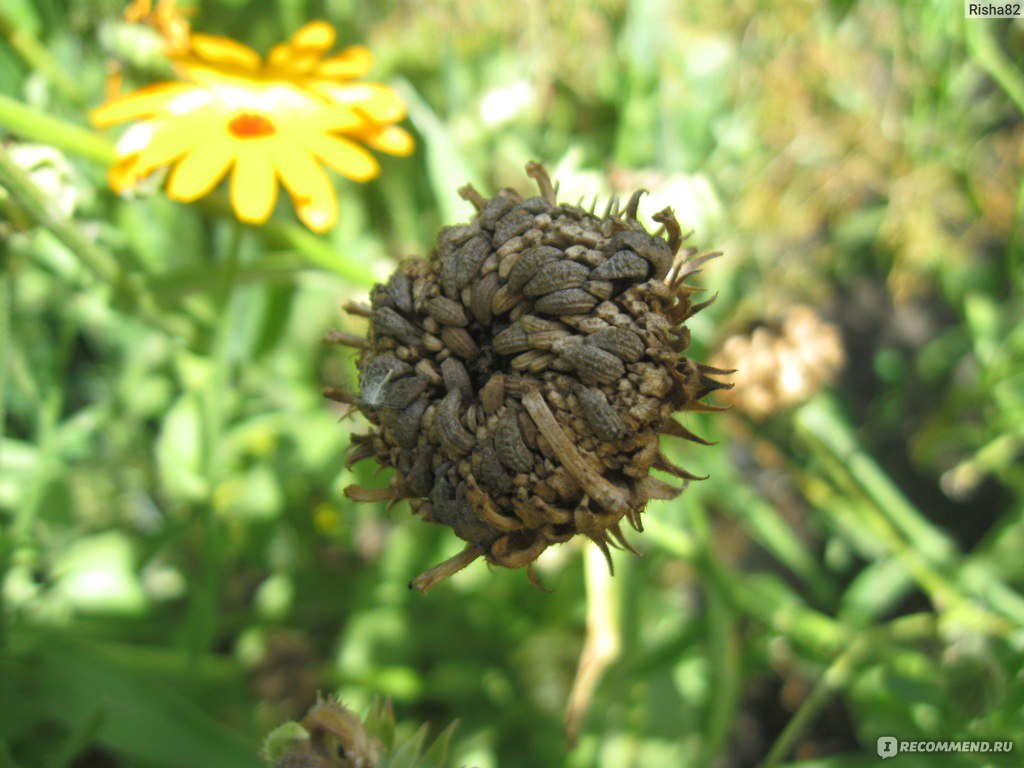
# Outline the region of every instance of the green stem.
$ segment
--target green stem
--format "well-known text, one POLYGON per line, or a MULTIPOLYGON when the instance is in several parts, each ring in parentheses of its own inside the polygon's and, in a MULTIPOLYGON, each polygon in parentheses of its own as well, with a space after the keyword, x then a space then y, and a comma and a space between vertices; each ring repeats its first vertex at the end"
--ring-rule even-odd
POLYGON ((30 219, 47 230, 80 259, 81 263, 97 278, 111 287, 116 303, 132 308, 134 313, 152 325, 174 336, 188 335, 191 329, 185 324, 176 322, 160 311, 146 285, 137 276, 125 274, 115 256, 86 236, 73 222, 55 210, 46 196, 25 172, 10 157, 0 146, 0 184, 23 209, 30 219))
POLYGON ((0 10, 0 32, 14 51, 33 69, 41 73, 68 99, 78 106, 84 103, 84 98, 77 82, 65 72, 61 65, 54 60, 46 46, 26 29, 12 24, 4 13, 0 10))
POLYGON ((977 19, 965 19, 965 26, 967 46, 976 63, 990 75, 1014 103, 1024 115, 1024 79, 1012 61, 1003 52, 992 37, 989 21, 977 19))
POLYGON ((205 532, 204 555, 204 569, 190 608, 191 628, 188 661, 190 674, 196 674, 215 638, 218 624, 217 604, 225 566, 226 528, 215 507, 215 492, 223 474, 217 460, 221 453, 219 449, 226 421, 225 395, 231 390, 232 379, 230 341, 233 326, 232 300, 246 226, 236 220, 231 223, 215 296, 219 319, 212 342, 211 356, 216 363, 215 375, 211 376, 202 394, 201 405, 203 416, 203 470, 211 492, 202 507, 201 516, 205 532))
POLYGON ((13 98, 0 93, 0 127, 27 140, 56 147, 62 151, 89 159, 108 166, 113 164, 116 159, 116 151, 112 144, 99 134, 93 131, 62 119, 41 113, 13 98))
POLYGON ((887 640, 914 641, 934 636, 936 630, 935 617, 930 614, 918 614, 899 618, 859 636, 846 650, 840 653, 820 677, 811 692, 801 704, 780 733, 762 764, 760 768, 774 768, 794 750, 800 738, 814 722, 836 694, 847 686, 858 668, 876 652, 887 640))
POLYGON ((61 242, 80 258, 83 264, 100 279, 110 284, 115 284, 121 281, 120 269, 114 256, 88 239, 73 224, 54 209, 45 195, 32 180, 10 157, 6 151, 0 146, 0 184, 20 203, 35 222, 47 229, 61 242))
POLYGON ((912 504, 873 459, 858 444, 847 422, 839 413, 835 402, 819 397, 796 412, 794 421, 798 429, 814 443, 838 460, 859 488, 889 520, 893 526, 909 540, 915 542, 915 547, 930 563, 947 564, 957 555, 956 548, 951 539, 932 525, 912 504))
POLYGON ((855 641, 854 645, 848 650, 840 655, 819 679, 810 693, 787 723, 772 746, 761 767, 772 768, 777 765, 792 752, 800 738, 832 699, 835 694, 844 688, 870 647, 861 641, 855 641))
MULTIPOLYGON (((10 327, 12 292, 6 260, 6 239, 0 239, 0 349, 4 349, 4 354, 0 354, 0 460, 2 460, 3 445, 6 435, 6 398, 9 377, 10 359, 8 352, 12 346, 10 327)), ((6 583, 6 576, 9 564, 11 535, 5 520, 0 518, 0 584, 6 583)), ((3 655, 6 642, 6 611, 4 603, 4 590, 0 588, 0 655, 3 655)), ((2 757, 0 757, 0 768, 2 768, 2 757)))
POLYGON ((1004 635, 1012 630, 1015 617, 992 612, 989 607, 999 610, 984 592, 965 591, 947 576, 960 566, 962 559, 952 541, 934 526, 918 511, 870 456, 860 448, 835 403, 820 398, 804 406, 795 414, 794 422, 805 438, 819 450, 833 459, 842 472, 871 503, 862 506, 865 525, 893 552, 913 579, 927 593, 938 608, 956 614, 956 621, 977 627, 986 632, 1004 635))

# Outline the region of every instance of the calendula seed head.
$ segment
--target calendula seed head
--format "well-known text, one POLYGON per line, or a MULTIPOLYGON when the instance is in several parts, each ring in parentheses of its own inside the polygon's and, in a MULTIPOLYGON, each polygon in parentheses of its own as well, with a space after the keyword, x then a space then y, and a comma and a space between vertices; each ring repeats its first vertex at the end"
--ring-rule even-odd
POLYGON ((621 211, 614 200, 604 215, 556 201, 554 187, 541 165, 530 163, 526 172, 536 180, 542 194, 524 199, 508 188, 488 199, 470 187, 460 191, 478 210, 469 224, 443 228, 429 257, 404 260, 390 279, 372 290, 370 306, 354 309, 370 319, 367 341, 348 344, 359 349, 359 393, 339 398, 356 405, 372 426, 355 444, 361 456, 396 470, 388 490, 350 489, 353 499, 408 499, 413 511, 427 520, 448 526, 467 543, 466 551, 415 582, 422 590, 481 555, 494 564, 513 568, 531 565, 546 547, 583 534, 603 548, 625 544, 620 525, 624 518, 639 531, 642 511, 651 498, 670 498, 681 490, 649 476, 653 466, 689 480, 693 476, 670 463, 658 450, 659 433, 701 441, 672 419, 676 411, 714 409, 699 402, 711 391, 729 386, 712 377, 725 372, 688 359, 686 319, 706 305, 691 301, 696 289, 685 282, 707 258, 686 247, 671 209, 655 215, 662 228, 653 235, 637 220, 638 192, 621 211))

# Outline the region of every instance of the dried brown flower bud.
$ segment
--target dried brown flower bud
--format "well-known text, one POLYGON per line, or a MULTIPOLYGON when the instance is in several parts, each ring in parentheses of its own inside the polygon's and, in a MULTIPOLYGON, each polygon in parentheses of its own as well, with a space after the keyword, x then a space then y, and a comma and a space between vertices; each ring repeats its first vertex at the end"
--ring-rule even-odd
POLYGON ((805 306, 795 306, 788 311, 781 323, 771 323, 759 326, 748 333, 736 334, 727 338, 712 358, 712 363, 723 368, 734 368, 738 371, 735 378, 736 387, 726 398, 727 402, 755 419, 761 419, 809 400, 840 371, 845 361, 845 351, 839 330, 819 317, 813 309, 805 306))
POLYGON ((373 289, 370 306, 349 309, 370 319, 368 343, 339 333, 329 338, 361 349, 359 394, 327 393, 358 408, 373 425, 370 434, 356 437, 353 461, 371 457, 396 471, 388 489, 348 488, 347 494, 357 500, 409 499, 413 512, 450 527, 469 544, 463 553, 420 577, 412 584, 422 591, 479 556, 504 567, 529 567, 545 548, 583 533, 608 554, 609 545, 630 548, 619 527, 623 518, 641 531, 641 513, 651 498, 671 498, 681 490, 648 476, 652 466, 688 480, 694 476, 671 464, 658 450, 659 433, 703 442, 672 419, 677 410, 715 410, 699 401, 711 391, 728 386, 710 377, 724 372, 686 358, 690 335, 682 323, 705 305, 690 301, 696 289, 684 283, 713 254, 695 259, 695 249, 681 249, 683 238, 670 208, 654 216, 663 229, 652 235, 637 220, 638 193, 620 210, 614 199, 603 216, 555 200, 555 189, 542 167, 532 162, 526 172, 537 181, 541 195, 526 199, 506 188, 488 200, 468 186, 460 193, 478 209, 470 224, 444 228, 430 257, 405 260, 388 282, 373 289))

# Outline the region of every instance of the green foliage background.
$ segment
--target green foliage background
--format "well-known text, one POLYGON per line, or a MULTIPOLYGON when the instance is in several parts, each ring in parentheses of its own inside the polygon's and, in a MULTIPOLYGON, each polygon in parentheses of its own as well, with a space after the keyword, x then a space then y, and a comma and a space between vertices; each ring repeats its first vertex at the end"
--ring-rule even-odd
MULTIPOLYGON (((387 695, 407 725, 459 721, 453 763, 481 768, 795 765, 833 768, 876 765, 875 739, 1018 739, 1024 731, 1024 472, 1024 319, 1021 242, 1024 30, 1018 21, 965 21, 961 2, 691 2, 606 0, 505 3, 210 0, 197 9, 193 27, 267 49, 312 18, 336 23, 343 44, 366 43, 379 60, 374 73, 405 97, 419 149, 410 160, 384 158, 381 178, 363 188, 338 180, 342 223, 324 239, 301 230, 287 204, 261 229, 235 225, 223 197, 185 207, 153 191, 118 200, 104 186, 109 145, 88 128, 86 109, 102 101, 108 60, 121 60, 129 85, 161 76, 153 39, 119 22, 122 4, 108 0, 5 0, 0 10, 0 123, 7 152, 23 141, 58 145, 71 163, 60 187, 78 200, 73 216, 62 218, 47 187, 16 188, 5 159, 0 287, 0 766, 253 767, 262 735, 310 705, 315 689, 337 690, 356 711, 387 695), (439 226, 469 217, 458 186, 526 188, 526 160, 545 161, 570 199, 648 185, 655 194, 642 213, 671 202, 698 245, 727 252, 699 278, 720 300, 693 322, 694 356, 702 360, 725 335, 807 303, 842 328, 849 365, 834 387, 797 409, 754 424, 739 414, 689 416, 686 424, 718 445, 674 448, 678 461, 711 478, 648 510, 648 531, 630 538, 645 557, 619 556, 611 585, 586 570, 580 547, 566 546, 539 570, 550 596, 531 587, 523 574, 476 565, 425 597, 407 591, 408 579, 459 548, 451 535, 396 511, 349 504, 341 492, 348 483, 383 484, 367 465, 343 469, 351 429, 320 397, 321 383, 355 384, 352 356, 320 343, 325 329, 363 330, 338 313, 409 253, 427 253, 439 226), (597 688, 577 749, 568 751, 561 721, 584 639, 587 599, 609 606, 621 653, 597 688)), ((1023 742, 1012 757, 960 756, 949 765, 1019 765, 1023 742)))

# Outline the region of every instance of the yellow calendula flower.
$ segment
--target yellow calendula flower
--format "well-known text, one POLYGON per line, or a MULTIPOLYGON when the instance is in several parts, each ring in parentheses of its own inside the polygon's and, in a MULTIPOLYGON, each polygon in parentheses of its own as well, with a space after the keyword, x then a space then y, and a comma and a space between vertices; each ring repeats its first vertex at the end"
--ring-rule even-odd
POLYGON ((174 54, 187 51, 190 27, 186 14, 177 8, 177 0, 158 0, 155 8, 151 0, 134 0, 123 12, 123 19, 128 23, 149 25, 159 33, 165 42, 168 53, 174 54))
POLYGON ((391 89, 381 84, 351 81, 367 72, 373 59, 365 48, 355 47, 325 59, 334 41, 334 29, 320 21, 302 27, 288 43, 276 47, 265 61, 248 47, 229 39, 192 33, 187 50, 171 58, 182 81, 161 83, 114 99, 92 112, 92 119, 99 127, 134 121, 118 143, 118 159, 109 177, 115 191, 128 189, 161 167, 171 167, 166 190, 172 198, 188 203, 208 193, 230 172, 230 198, 239 219, 256 225, 265 221, 275 205, 279 180, 291 196, 302 221, 314 231, 324 232, 337 222, 337 199, 324 165, 355 181, 369 181, 380 172, 376 159, 361 144, 386 153, 405 156, 414 149, 410 135, 394 124, 405 116, 405 106, 391 89))

